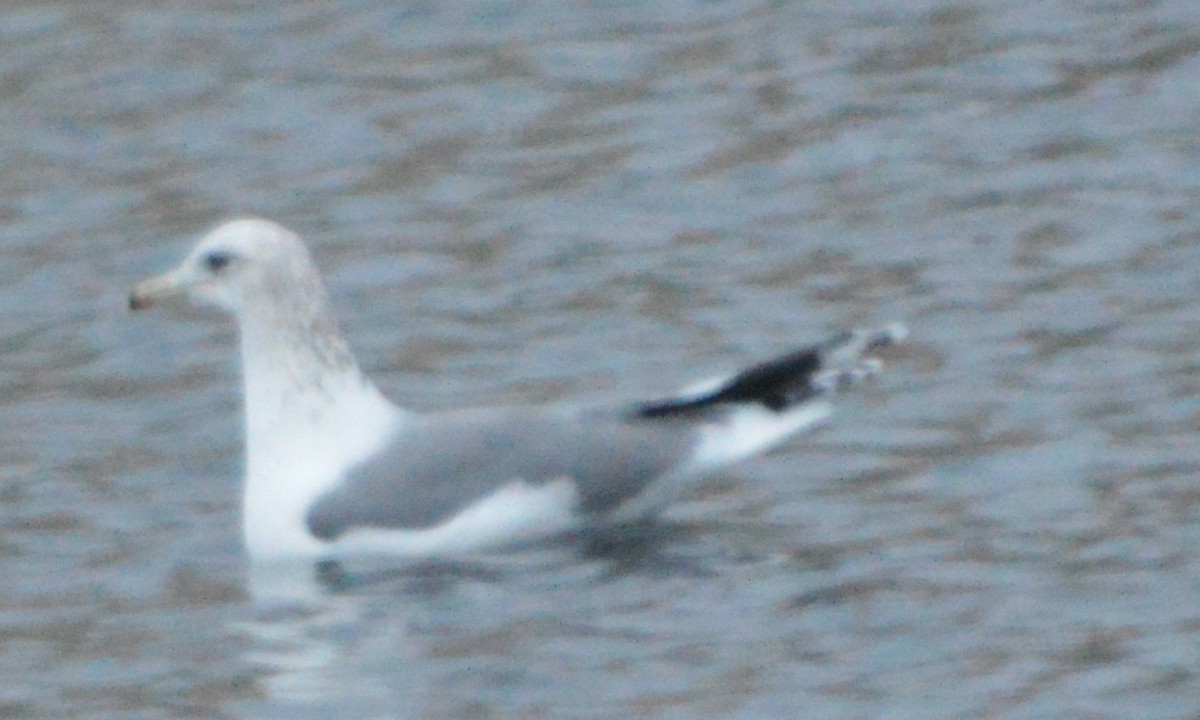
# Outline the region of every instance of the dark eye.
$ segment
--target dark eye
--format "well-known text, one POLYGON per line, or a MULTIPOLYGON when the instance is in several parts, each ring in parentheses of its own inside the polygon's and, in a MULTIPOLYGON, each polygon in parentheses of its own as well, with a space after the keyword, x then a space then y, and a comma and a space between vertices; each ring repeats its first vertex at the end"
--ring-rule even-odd
POLYGON ((231 263, 234 257, 231 253, 223 251, 213 251, 206 254, 203 259, 204 263, 209 270, 215 273, 218 273, 231 263))

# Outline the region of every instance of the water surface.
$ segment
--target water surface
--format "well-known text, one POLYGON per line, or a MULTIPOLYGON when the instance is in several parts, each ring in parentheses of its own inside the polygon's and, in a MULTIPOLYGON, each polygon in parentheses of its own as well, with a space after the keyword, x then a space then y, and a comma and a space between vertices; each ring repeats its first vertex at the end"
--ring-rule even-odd
POLYGON ((1195 322, 1200 313, 1200 18, 1187 0, 1109 2, 503 3, 291 3, 277 9, 224 2, 14 2, 0 12, 0 383, 0 556, 7 580, 0 594, 0 715, 8 717, 1196 718, 1200 693, 1200 505, 1195 322), (906 319, 915 335, 878 382, 848 398, 831 424, 767 458, 728 471, 674 506, 657 532, 617 548, 564 547, 465 564, 357 573, 305 566, 282 580, 306 599, 286 606, 255 601, 268 579, 247 567, 239 538, 240 419, 234 330, 220 317, 181 309, 132 318, 123 307, 130 284, 177 261, 203 229, 238 213, 265 214, 308 237, 359 358, 394 398, 416 408, 653 394, 858 324, 906 319))

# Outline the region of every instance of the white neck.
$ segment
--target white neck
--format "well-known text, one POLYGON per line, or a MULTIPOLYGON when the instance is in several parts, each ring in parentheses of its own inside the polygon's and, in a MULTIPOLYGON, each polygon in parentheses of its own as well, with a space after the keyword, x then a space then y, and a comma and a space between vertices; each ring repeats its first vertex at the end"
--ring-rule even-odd
POLYGON ((404 413, 385 399, 370 381, 363 376, 331 318, 320 311, 286 324, 279 318, 249 316, 241 318, 246 434, 246 470, 243 519, 246 543, 252 557, 319 553, 321 547, 305 530, 305 515, 308 505, 338 481, 338 472, 376 450, 402 421, 404 413))

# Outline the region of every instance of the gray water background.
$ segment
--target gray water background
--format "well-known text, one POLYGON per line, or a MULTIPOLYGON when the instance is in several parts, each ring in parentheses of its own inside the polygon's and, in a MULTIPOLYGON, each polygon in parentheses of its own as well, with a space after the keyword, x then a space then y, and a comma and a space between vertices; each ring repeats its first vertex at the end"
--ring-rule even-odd
POLYGON ((1200 13, 1192 0, 1017 2, 302 2, 7 2, 0 15, 0 718, 1200 718, 1200 376, 1195 329, 1200 310, 1200 13), (131 317, 124 304, 131 283, 176 263, 197 236, 224 217, 265 214, 308 238, 359 358, 392 396, 416 408, 658 393, 852 326, 903 318, 914 334, 877 382, 847 398, 828 427, 718 477, 671 508, 659 538, 597 555, 573 549, 352 580, 311 571, 314 595, 286 608, 259 603, 239 540, 240 421, 236 338, 227 320, 182 309, 131 317))

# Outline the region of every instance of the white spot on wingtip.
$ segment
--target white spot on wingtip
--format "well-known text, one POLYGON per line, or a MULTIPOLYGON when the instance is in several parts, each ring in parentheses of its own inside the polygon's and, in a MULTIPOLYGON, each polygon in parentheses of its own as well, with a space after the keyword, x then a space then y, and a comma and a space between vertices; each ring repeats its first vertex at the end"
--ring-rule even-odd
POLYGON ((896 343, 904 341, 909 336, 909 329, 903 322, 893 322, 882 327, 879 332, 880 336, 887 338, 888 341, 896 343))

